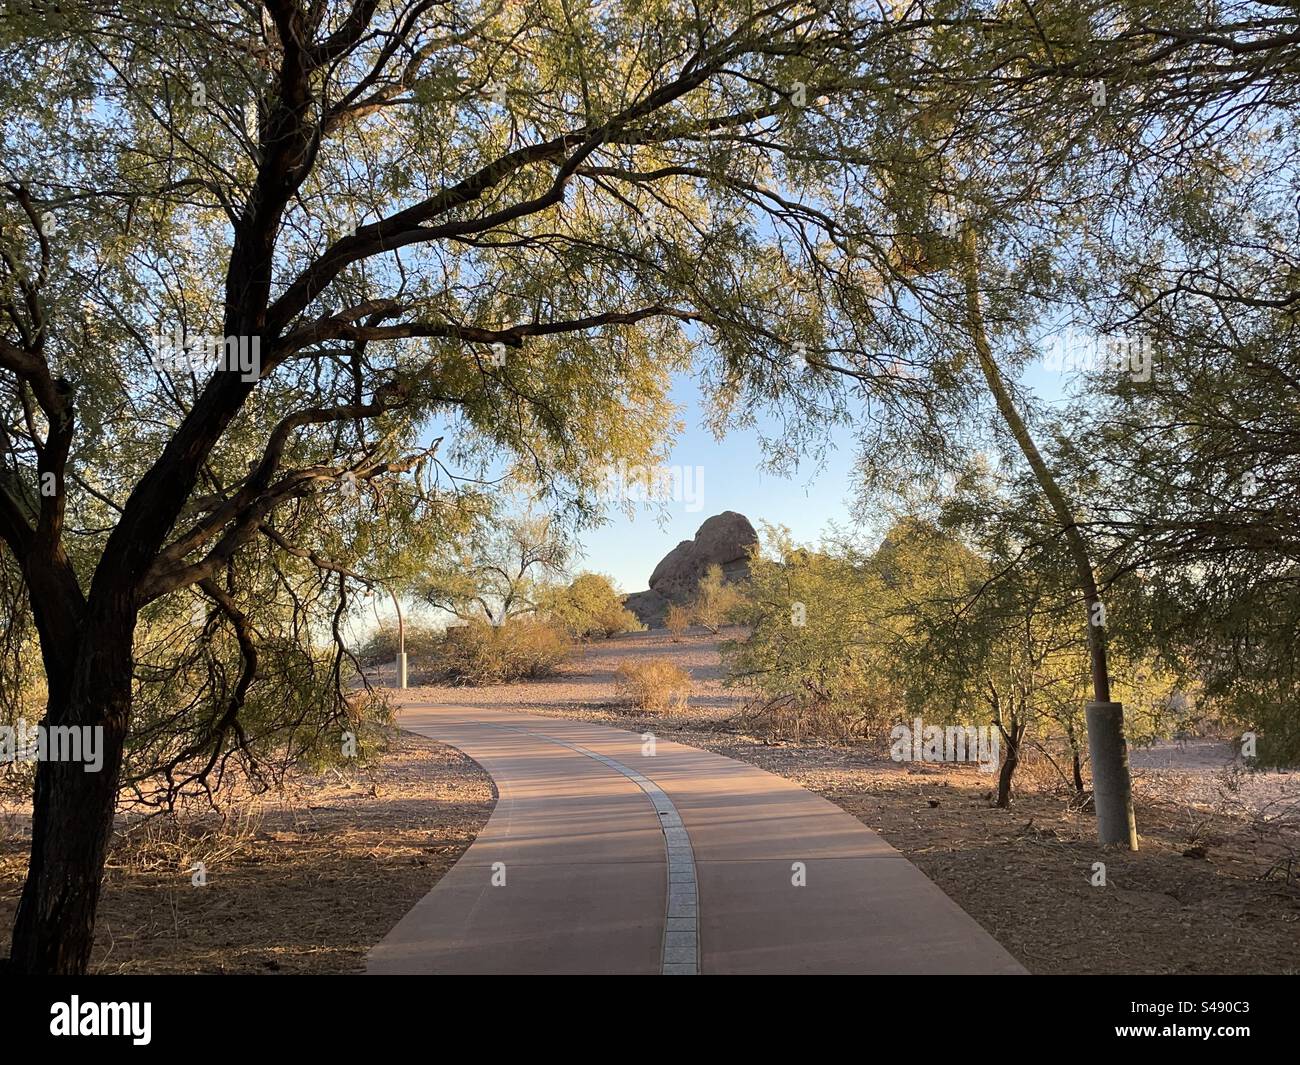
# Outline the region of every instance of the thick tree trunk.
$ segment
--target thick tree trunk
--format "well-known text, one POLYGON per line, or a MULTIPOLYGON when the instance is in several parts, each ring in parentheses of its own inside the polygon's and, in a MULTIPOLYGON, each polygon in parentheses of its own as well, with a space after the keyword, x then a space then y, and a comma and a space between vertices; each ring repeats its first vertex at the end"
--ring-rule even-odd
POLYGON ((98 740, 104 758, 98 771, 87 771, 85 763, 41 761, 37 768, 30 863, 15 921, 10 962, 12 971, 28 974, 76 974, 86 972, 94 939, 95 918, 107 846, 111 834, 124 739, 130 715, 133 617, 130 623, 90 625, 75 642, 76 651, 69 664, 68 683, 53 683, 44 725, 88 726, 102 729, 98 740))
POLYGON ((972 340, 985 380, 1003 419, 1020 448, 1054 514, 1061 523, 1062 535, 1073 560, 1087 616, 1087 635, 1093 691, 1093 705, 1111 708, 1103 715, 1089 709, 1087 715, 1099 840, 1103 844, 1121 844, 1132 850, 1138 849, 1127 752, 1123 734, 1122 705, 1111 701, 1105 616, 1088 550, 1068 501, 1032 438, 1004 382, 989 345, 981 307, 977 248, 974 230, 968 227, 963 234, 963 262, 966 308, 972 340), (1105 737, 1094 737, 1094 722, 1106 727, 1105 737), (1098 779, 1107 781, 1104 791, 1095 787, 1098 779))

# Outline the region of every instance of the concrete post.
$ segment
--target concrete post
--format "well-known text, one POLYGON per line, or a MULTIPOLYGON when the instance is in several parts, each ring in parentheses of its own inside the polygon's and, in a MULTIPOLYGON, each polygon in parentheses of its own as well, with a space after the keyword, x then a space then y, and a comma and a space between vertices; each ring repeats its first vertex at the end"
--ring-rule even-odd
POLYGON ((1131 781, 1127 747, 1123 732, 1123 707, 1119 702, 1088 702, 1085 708, 1094 799, 1100 841, 1103 845, 1118 844, 1133 850, 1137 850, 1137 836, 1131 792, 1131 781))

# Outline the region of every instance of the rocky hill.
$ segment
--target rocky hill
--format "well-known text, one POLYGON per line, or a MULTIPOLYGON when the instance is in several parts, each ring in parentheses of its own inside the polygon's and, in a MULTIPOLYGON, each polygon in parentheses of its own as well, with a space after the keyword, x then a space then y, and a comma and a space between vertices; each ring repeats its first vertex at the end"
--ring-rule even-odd
POLYGON ((719 564, 727 581, 738 582, 749 578, 749 549, 758 542, 758 535, 748 519, 738 512, 726 511, 706 519, 692 539, 682 541, 656 565, 649 578, 649 590, 631 593, 623 602, 643 623, 652 628, 662 627, 669 603, 686 604, 694 595, 699 582, 710 565, 719 564))

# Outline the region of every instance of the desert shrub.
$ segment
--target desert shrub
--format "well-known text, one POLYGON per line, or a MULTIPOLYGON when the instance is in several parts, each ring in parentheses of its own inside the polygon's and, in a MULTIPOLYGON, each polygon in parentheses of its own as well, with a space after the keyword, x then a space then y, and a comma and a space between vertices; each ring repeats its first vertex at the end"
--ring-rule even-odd
POLYGON ((563 626, 577 638, 588 638, 598 636, 607 638, 624 632, 639 631, 644 628, 633 614, 622 605, 622 598, 608 577, 594 573, 584 573, 575 578, 567 587, 556 588, 540 598, 540 610, 547 618, 563 626))
MULTIPOLYGON (((396 660, 399 645, 397 625, 387 621, 373 632, 356 652, 358 659, 364 668, 370 669, 383 665, 389 665, 396 660)), ((408 621, 405 626, 405 641, 406 651, 413 668, 419 663, 428 663, 437 653, 443 639, 443 630, 425 623, 408 621)))
POLYGON ((146 872, 192 868, 196 862, 211 867, 246 854, 256 848, 259 836, 263 837, 264 809, 244 802, 206 810, 189 803, 162 816, 145 818, 120 829, 114 841, 113 864, 139 872, 146 872))
POLYGON ((616 689, 621 699, 639 708, 656 712, 680 710, 686 707, 691 687, 691 674, 670 660, 665 658, 653 658, 642 661, 627 661, 620 663, 615 672, 616 689))
POLYGON ((678 642, 690 626, 692 621, 691 610, 686 606, 674 603, 669 605, 665 614, 665 626, 671 634, 673 642, 678 642))
POLYGON ((736 585, 727 583, 720 566, 714 564, 709 567, 698 585, 696 596, 691 606, 691 615, 695 621, 716 635, 724 625, 733 620, 743 608, 744 596, 736 585))
POLYGON ((536 619, 515 618, 498 627, 477 620, 447 629, 431 662, 436 680, 461 684, 492 684, 551 676, 572 653, 573 645, 566 631, 554 624, 536 619))
POLYGON ((741 688, 748 696, 749 709, 757 725, 775 735, 819 735, 838 739, 884 733, 903 710, 901 695, 889 676, 890 642, 881 605, 885 584, 853 555, 797 549, 785 529, 769 528, 770 553, 751 560, 751 591, 737 617, 750 629, 746 638, 722 644, 729 685, 741 688))

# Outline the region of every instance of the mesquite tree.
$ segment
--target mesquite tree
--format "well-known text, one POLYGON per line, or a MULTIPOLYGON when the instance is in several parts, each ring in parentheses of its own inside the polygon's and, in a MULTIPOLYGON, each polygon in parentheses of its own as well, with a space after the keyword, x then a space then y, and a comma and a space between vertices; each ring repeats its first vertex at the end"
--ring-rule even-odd
MULTIPOLYGON (((815 122, 800 126, 802 158, 764 140, 788 121, 792 97, 827 100, 854 87, 877 43, 910 31, 884 19, 815 4, 726 5, 707 14, 687 3, 583 11, 563 2, 458 5, 429 0, 268 0, 264 3, 126 2, 85 9, 12 5, 3 19, 5 138, 0 539, 37 633, 48 691, 44 722, 103 729, 104 771, 47 761, 37 767, 31 860, 13 935, 11 965, 25 972, 76 972, 88 965, 103 860, 141 683, 136 657, 142 617, 193 601, 236 637, 241 664, 218 716, 185 750, 202 763, 241 738, 240 718, 260 684, 293 684, 291 669, 262 678, 257 591, 282 580, 285 565, 325 572, 335 629, 351 585, 366 580, 375 537, 350 537, 358 502, 393 512, 396 531, 434 521, 466 476, 508 473, 583 505, 603 466, 653 459, 667 420, 666 384, 693 342, 708 341, 728 365, 776 359, 773 327, 790 309, 776 296, 799 250, 780 238, 803 222, 803 208, 773 191, 812 177, 838 143, 815 122), (430 422, 446 427, 441 447, 426 442, 430 422)), ((752 370, 722 375, 734 390, 763 376, 752 370)), ((307 640, 307 626, 290 624, 284 640, 307 640)))
MULTIPOLYGON (((89 959, 102 862, 142 695, 167 652, 166 626, 197 609, 201 642, 226 633, 229 683, 182 744, 166 742, 168 712, 144 721, 172 779, 204 781, 270 688, 314 690, 313 617, 337 634, 353 588, 390 572, 386 543, 451 529, 464 486, 506 474, 586 511, 603 467, 654 459, 670 419, 667 380, 700 347, 720 424, 769 404, 786 417, 772 457, 791 458, 830 421, 853 421, 888 476, 960 467, 983 384, 959 354, 970 350, 970 323, 945 211, 978 228, 984 252, 986 314, 999 337, 1013 302, 1026 319, 1070 287, 1047 273, 1073 227, 1118 187, 1095 180, 1103 163, 1129 179, 1135 157, 1161 159, 1163 109, 1179 117, 1171 152, 1181 157, 1206 108, 1258 81, 1275 100, 1290 92, 1290 24, 1244 3, 1198 15, 1190 5, 942 2, 880 5, 616 0, 596 9, 557 0, 453 4, 439 0, 232 0, 225 3, 123 0, 91 6, 11 4, 0 18, 4 135, 0 262, 0 585, 8 618, 34 626, 47 685, 46 722, 102 728, 107 756, 102 773, 52 761, 37 767, 31 862, 14 933, 12 964, 23 971, 78 972, 89 959), (1107 78, 1121 109, 1086 111, 1107 78), (1021 254, 987 254, 1007 236, 1021 254)), ((322 679, 342 683, 337 651, 322 679)))

